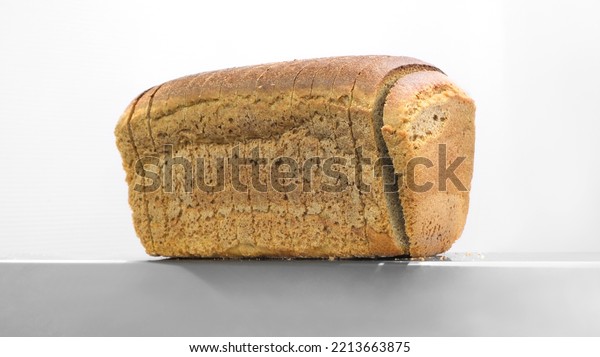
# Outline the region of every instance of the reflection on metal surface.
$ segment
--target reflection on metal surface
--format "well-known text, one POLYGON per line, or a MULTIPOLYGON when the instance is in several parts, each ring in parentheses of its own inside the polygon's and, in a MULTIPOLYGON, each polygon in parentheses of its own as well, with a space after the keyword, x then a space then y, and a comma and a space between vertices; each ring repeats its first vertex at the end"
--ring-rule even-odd
POLYGON ((600 336, 600 255, 576 254, 558 257, 545 255, 512 255, 486 254, 484 259, 468 255, 451 255, 445 259, 417 260, 190 260, 159 259, 150 261, 72 262, 3 262, 0 266, 0 335, 46 336, 51 335, 86 336, 217 336, 221 335, 296 336, 600 336))

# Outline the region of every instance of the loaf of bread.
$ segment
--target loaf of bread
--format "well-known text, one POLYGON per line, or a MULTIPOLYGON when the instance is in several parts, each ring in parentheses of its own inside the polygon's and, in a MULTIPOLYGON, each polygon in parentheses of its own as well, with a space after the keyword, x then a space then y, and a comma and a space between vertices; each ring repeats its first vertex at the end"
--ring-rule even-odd
POLYGON ((461 234, 467 216, 474 149, 474 102, 437 68, 414 58, 385 56, 350 56, 286 62, 213 71, 172 80, 147 90, 132 101, 118 122, 115 132, 126 175, 135 230, 148 254, 170 257, 225 257, 348 258, 357 257, 430 256, 446 251, 461 234))

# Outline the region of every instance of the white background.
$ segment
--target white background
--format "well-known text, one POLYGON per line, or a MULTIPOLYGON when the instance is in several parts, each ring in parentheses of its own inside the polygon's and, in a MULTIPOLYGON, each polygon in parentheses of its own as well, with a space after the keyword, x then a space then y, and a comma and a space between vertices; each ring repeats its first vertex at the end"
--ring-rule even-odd
POLYGON ((499 1, 372 1, 331 3, 324 1, 267 2, 97 1, 15 1, 0 1, 0 258, 146 258, 133 230, 124 176, 113 133, 115 123, 131 99, 149 87, 183 75, 234 66, 295 59, 341 55, 382 54, 414 56, 440 67, 477 101, 477 138, 471 209, 465 231, 451 251, 486 252, 525 252, 600 251, 600 157, 600 100, 600 7, 592 1, 503 2, 499 1))

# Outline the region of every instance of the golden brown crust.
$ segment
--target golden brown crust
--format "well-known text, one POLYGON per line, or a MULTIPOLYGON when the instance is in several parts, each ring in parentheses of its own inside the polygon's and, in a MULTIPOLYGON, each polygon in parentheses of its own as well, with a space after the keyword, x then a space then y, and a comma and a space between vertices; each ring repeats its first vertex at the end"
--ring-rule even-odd
POLYGON ((135 185, 144 182, 144 177, 135 175, 135 167, 139 154, 133 135, 130 122, 140 100, 146 93, 145 91, 131 102, 119 120, 115 130, 117 141, 117 146, 122 155, 124 168, 126 173, 126 181, 129 186, 129 203, 132 208, 132 217, 136 233, 140 239, 148 254, 152 255, 156 255, 151 231, 147 204, 147 200, 144 193, 133 189, 135 185))
MULTIPOLYGON (((295 61, 246 67, 203 73, 170 81, 146 91, 128 109, 118 124, 115 132, 127 175, 136 231, 149 254, 168 256, 243 257, 357 257, 406 255, 410 250, 393 231, 389 208, 384 197, 382 177, 365 171, 360 174, 372 190, 360 191, 351 166, 339 169, 348 177, 349 186, 341 192, 327 192, 317 189, 326 184, 335 184, 336 180, 325 175, 322 161, 312 167, 311 191, 303 191, 301 176, 294 181, 298 188, 289 192, 281 192, 270 187, 266 192, 236 190, 228 185, 233 173, 225 170, 225 187, 218 192, 184 191, 187 177, 181 168, 173 168, 174 190, 166 193, 164 189, 143 193, 134 191, 135 183, 146 182, 135 173, 136 160, 146 157, 159 157, 158 174, 165 175, 167 147, 173 156, 192 161, 202 158, 209 162, 206 175, 216 177, 217 160, 224 158, 226 163, 236 152, 243 157, 250 157, 254 149, 259 148, 261 156, 272 160, 281 156, 291 157, 301 163, 316 157, 324 159, 335 156, 350 162, 366 157, 376 162, 381 150, 373 135, 381 128, 374 125, 373 116, 381 110, 388 88, 411 68, 415 70, 436 70, 423 62, 408 57, 362 56, 295 61)), ((250 167, 241 167, 240 180, 248 184, 251 180, 250 167)), ((425 254, 427 250, 411 246, 410 254, 425 254)))
POLYGON ((445 75, 437 72, 416 72, 401 78, 391 90, 385 105, 383 134, 394 162, 395 169, 403 175, 403 184, 400 188, 400 195, 405 223, 405 231, 409 239, 411 256, 425 256, 434 255, 448 250, 462 232, 468 211, 470 185, 473 167, 474 141, 474 117, 475 109, 473 101, 450 81, 445 75), (451 181, 451 173, 455 174, 458 181, 451 181), (440 177, 440 171, 449 173, 440 177), (415 171, 409 171, 411 166, 415 171))

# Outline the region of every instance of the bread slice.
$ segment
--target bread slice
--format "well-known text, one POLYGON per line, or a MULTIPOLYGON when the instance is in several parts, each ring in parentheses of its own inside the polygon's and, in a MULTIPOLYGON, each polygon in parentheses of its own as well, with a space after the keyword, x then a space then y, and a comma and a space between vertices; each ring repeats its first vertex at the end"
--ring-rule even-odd
POLYGON ((473 160, 474 128, 474 102, 436 68, 414 58, 383 56, 350 56, 269 64, 207 72, 170 81, 148 90, 132 101, 118 122, 115 132, 125 171, 136 232, 148 254, 172 257, 342 257, 426 256, 443 252, 458 238, 465 223, 473 160), (421 189, 424 179, 435 187, 425 191, 421 189))

